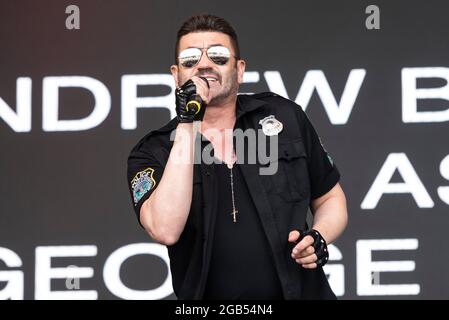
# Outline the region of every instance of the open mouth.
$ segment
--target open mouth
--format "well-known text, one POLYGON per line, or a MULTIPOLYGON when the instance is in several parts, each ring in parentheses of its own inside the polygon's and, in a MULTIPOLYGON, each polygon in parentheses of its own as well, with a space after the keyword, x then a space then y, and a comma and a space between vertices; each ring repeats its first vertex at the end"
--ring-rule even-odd
POLYGON ((220 82, 218 78, 219 77, 209 75, 207 76, 203 75, 202 77, 206 78, 209 83, 218 83, 220 82))

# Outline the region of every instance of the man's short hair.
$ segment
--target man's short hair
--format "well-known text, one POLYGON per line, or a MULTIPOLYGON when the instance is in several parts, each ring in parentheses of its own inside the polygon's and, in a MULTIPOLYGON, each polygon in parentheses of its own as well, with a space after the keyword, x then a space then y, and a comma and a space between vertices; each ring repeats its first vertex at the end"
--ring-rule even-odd
POLYGON ((228 21, 224 19, 214 15, 208 14, 202 14, 198 15, 192 16, 185 21, 182 25, 178 31, 175 49, 175 63, 178 64, 178 58, 179 46, 180 38, 185 35, 190 33, 204 31, 212 31, 224 33, 230 37, 233 48, 235 52, 236 60, 240 59, 240 52, 237 35, 235 31, 228 21))

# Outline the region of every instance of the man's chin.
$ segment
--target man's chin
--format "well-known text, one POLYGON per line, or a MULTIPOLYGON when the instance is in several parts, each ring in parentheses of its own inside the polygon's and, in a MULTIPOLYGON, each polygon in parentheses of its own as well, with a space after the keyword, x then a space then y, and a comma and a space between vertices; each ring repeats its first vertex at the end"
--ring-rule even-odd
POLYGON ((218 106, 229 98, 229 94, 219 94, 217 95, 212 97, 208 105, 211 106, 218 106))
POLYGON ((212 94, 211 100, 210 100, 208 105, 209 105, 215 106, 213 105, 221 106, 219 105, 229 100, 233 95, 237 95, 237 90, 234 91, 233 89, 219 92, 211 92, 212 94))

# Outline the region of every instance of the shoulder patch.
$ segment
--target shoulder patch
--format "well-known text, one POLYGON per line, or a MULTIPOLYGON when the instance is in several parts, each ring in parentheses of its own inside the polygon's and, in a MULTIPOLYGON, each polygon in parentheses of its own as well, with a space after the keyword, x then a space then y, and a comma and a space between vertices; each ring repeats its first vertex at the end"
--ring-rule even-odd
POLYGON ((154 169, 150 168, 146 169, 137 173, 134 177, 131 182, 132 191, 133 195, 134 205, 136 205, 145 194, 156 186, 156 182, 153 177, 154 169))

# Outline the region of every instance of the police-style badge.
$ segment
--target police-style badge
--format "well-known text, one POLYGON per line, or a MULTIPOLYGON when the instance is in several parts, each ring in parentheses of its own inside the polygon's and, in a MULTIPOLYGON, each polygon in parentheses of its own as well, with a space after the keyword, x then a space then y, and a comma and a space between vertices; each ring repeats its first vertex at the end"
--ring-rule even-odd
POLYGON ((133 194, 134 206, 138 203, 142 197, 156 185, 156 183, 153 177, 154 169, 148 168, 143 171, 138 172, 132 180, 131 185, 133 194))
POLYGON ((262 127, 262 129, 265 135, 270 136, 276 135, 280 132, 281 132, 283 128, 283 124, 272 115, 266 117, 259 121, 259 123, 262 127))

